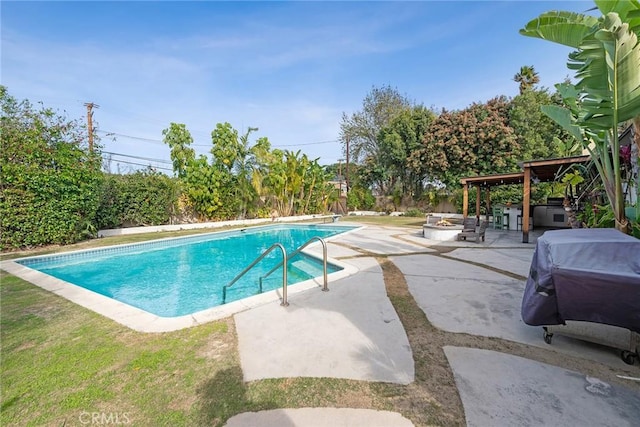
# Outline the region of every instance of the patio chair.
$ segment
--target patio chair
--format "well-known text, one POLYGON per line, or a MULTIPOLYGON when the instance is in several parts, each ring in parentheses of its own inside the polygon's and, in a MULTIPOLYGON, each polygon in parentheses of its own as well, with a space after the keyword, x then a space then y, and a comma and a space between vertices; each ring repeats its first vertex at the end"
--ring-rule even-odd
POLYGON ((475 242, 479 242, 480 237, 484 243, 485 239, 485 233, 488 226, 490 222, 482 221, 478 230, 479 231, 472 230, 466 231, 464 230, 458 234, 456 239, 459 241, 462 240, 467 241, 468 238, 473 238, 475 242))
POLYGON ((509 229, 509 214, 504 212, 504 208, 501 206, 493 206, 493 229, 509 229))
POLYGON ((463 232, 467 232, 469 231, 476 232, 477 220, 475 217, 465 217, 463 221, 463 232))

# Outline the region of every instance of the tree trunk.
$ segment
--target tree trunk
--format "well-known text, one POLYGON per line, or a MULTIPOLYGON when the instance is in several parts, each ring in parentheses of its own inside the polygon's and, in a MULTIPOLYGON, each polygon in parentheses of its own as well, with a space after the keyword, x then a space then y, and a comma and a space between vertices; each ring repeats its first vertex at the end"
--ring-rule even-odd
POLYGON ((313 192, 316 180, 316 176, 314 174, 311 185, 309 188, 309 192, 304 208, 304 214, 306 214, 308 213, 308 209, 313 192))
MULTIPOLYGON (((567 213, 568 223, 571 229, 581 228, 581 224, 577 217, 576 213, 573 209, 572 205, 569 199, 565 196, 563 203, 564 208, 567 213)), ((479 216, 479 213, 476 214, 479 216)))

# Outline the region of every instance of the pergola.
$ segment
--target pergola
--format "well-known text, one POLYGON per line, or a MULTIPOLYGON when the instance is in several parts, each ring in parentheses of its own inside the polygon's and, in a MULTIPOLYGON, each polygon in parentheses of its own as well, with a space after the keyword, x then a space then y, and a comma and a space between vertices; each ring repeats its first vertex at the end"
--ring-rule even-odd
POLYGON ((466 219, 468 215, 469 195, 469 186, 477 186, 476 201, 476 216, 479 221, 481 202, 481 189, 486 189, 486 214, 488 222, 490 204, 490 188, 494 186, 518 184, 523 184, 522 221, 523 243, 528 243, 530 208, 531 184, 532 180, 539 182, 550 182, 555 180, 560 170, 576 164, 589 163, 590 155, 577 156, 553 159, 525 161, 521 164, 523 171, 519 172, 462 178, 461 183, 463 187, 463 215, 466 219))

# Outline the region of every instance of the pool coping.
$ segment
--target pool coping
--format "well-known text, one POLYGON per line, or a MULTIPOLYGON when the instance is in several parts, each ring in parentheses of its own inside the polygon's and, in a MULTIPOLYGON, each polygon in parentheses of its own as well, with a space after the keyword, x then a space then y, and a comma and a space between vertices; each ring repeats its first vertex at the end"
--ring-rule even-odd
MULTIPOLYGON (((154 333, 175 331, 222 319, 243 311, 282 299, 282 287, 274 290, 182 316, 166 317, 159 316, 74 284, 65 281, 17 263, 22 259, 65 255, 118 247, 131 246, 136 244, 124 244, 45 255, 0 261, 0 269, 43 289, 62 297, 74 303, 97 313, 138 332, 154 333)), ((358 269, 353 265, 328 257, 327 261, 343 269, 327 275, 328 283, 356 274, 358 269)), ((320 291, 323 285, 322 276, 287 286, 287 294, 290 295, 316 288, 320 291)), ((315 241, 301 252, 318 259, 317 254, 307 251, 321 244, 315 241)), ((329 241, 366 227, 357 227, 323 240, 329 241)), ((176 238, 155 239, 144 243, 173 239, 183 239, 191 236, 185 236, 176 238)), ((205 234, 216 234, 228 232, 224 231, 205 234)))

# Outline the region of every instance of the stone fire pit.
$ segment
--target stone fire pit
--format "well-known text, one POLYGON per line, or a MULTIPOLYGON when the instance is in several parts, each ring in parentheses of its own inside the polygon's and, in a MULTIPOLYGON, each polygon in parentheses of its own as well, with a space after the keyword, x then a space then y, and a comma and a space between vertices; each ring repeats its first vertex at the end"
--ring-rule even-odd
POLYGON ((442 220, 432 224, 427 224, 429 223, 423 225, 423 236, 428 239, 432 240, 445 241, 451 241, 455 240, 458 233, 460 233, 464 226, 460 225, 454 224, 446 220, 442 220))

